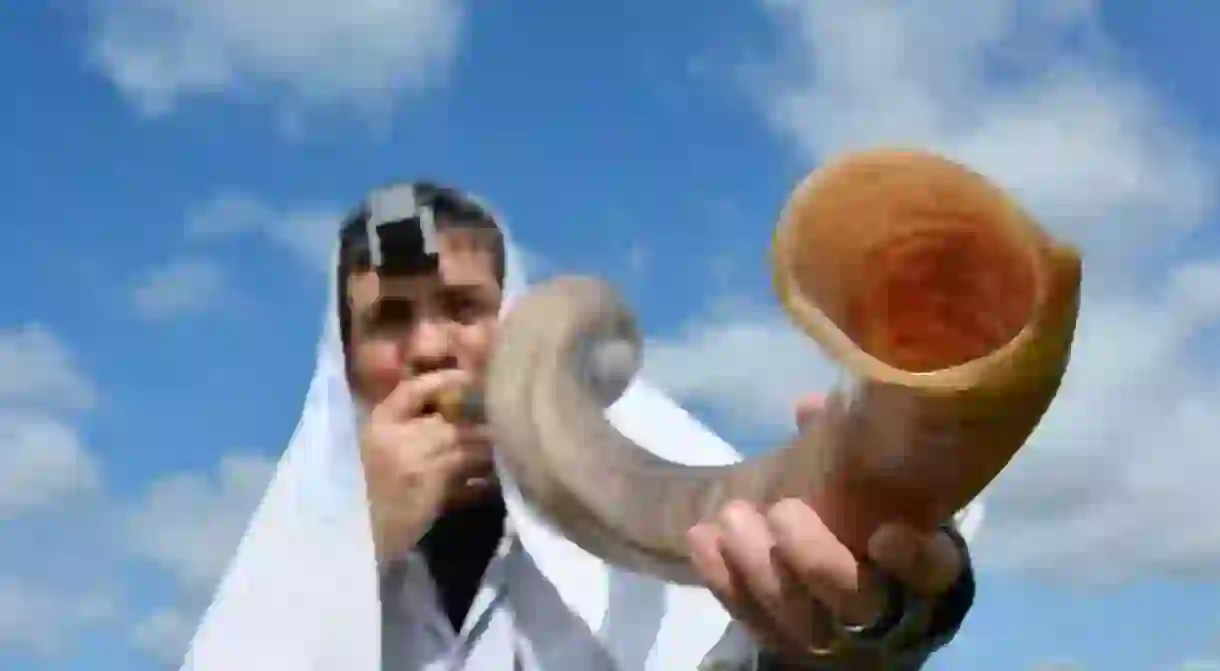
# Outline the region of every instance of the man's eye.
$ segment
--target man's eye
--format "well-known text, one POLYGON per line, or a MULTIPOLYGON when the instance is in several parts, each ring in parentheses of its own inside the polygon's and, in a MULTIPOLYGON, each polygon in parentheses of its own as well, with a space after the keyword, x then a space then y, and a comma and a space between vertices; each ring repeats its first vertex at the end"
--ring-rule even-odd
POLYGON ((463 323, 468 323, 483 316, 485 308, 481 302, 466 298, 452 300, 447 307, 448 313, 457 321, 463 323))
POLYGON ((403 303, 394 302, 381 305, 370 315, 369 324, 376 329, 398 328, 411 324, 414 318, 414 312, 411 306, 403 303))

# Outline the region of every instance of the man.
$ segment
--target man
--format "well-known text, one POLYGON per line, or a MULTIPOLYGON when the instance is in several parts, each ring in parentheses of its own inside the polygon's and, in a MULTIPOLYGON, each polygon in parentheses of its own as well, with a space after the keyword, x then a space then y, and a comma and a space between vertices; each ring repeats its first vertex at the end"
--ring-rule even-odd
MULTIPOLYGON (((503 221, 458 191, 424 183, 381 188, 345 222, 341 233, 331 316, 305 414, 277 475, 197 636, 185 667, 197 671, 283 670, 408 671, 609 669, 660 671, 683 668, 913 670, 954 635, 973 599, 973 580, 962 539, 951 527, 927 537, 903 529, 884 529, 874 538, 864 565, 833 537, 808 506, 794 500, 761 511, 737 502, 689 532, 692 563, 706 582, 706 590, 667 585, 612 569, 555 535, 520 499, 511 482, 499 483, 489 438, 481 427, 449 423, 435 412, 440 393, 478 383, 490 356, 500 313, 521 287, 503 221), (378 612, 364 593, 376 582, 378 612)), ((734 459, 732 451, 644 382, 636 382, 607 413, 613 424, 662 456, 690 463, 734 459)), ((812 398, 797 408, 800 422, 818 411, 812 398)))

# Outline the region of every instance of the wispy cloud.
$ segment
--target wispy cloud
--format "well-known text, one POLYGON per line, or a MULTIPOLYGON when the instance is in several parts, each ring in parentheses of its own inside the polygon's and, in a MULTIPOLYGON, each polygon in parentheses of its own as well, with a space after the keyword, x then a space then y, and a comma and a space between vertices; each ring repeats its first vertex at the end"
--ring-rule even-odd
POLYGON ((260 235, 273 244, 291 253, 311 271, 324 275, 331 258, 344 211, 335 205, 320 203, 306 203, 288 207, 275 207, 252 195, 236 191, 226 191, 215 195, 199 204, 187 217, 186 231, 188 238, 197 242, 237 235, 260 235))
POLYGON ((66 498, 95 490, 99 486, 100 468, 98 460, 85 446, 75 424, 76 414, 95 405, 97 394, 93 381, 80 369, 73 355, 57 336, 44 326, 29 324, 6 332, 0 330, 0 521, 32 509, 58 505, 66 498))
POLYGON ((100 487, 100 465, 96 457, 87 450, 79 434, 70 424, 46 414, 25 412, 0 412, 0 472, 0 522, 31 509, 55 505, 68 497, 95 491, 100 487))
POLYGON ((152 611, 133 623, 131 634, 137 645, 169 663, 176 663, 182 659, 191 635, 244 532, 250 517, 270 480, 274 464, 264 457, 244 454, 227 454, 220 459, 214 473, 187 472, 166 474, 153 483, 140 499, 123 506, 120 518, 122 545, 131 556, 147 564, 158 567, 173 578, 176 595, 164 608, 152 611))
POLYGON ((140 317, 150 320, 161 321, 199 314, 214 306, 223 295, 225 284, 223 269, 214 261, 198 258, 182 258, 173 260, 148 271, 134 288, 132 297, 135 308, 140 317))
POLYGON ((62 342, 50 329, 38 324, 29 323, 14 329, 0 332, 0 405, 51 407, 72 410, 84 410, 93 406, 97 396, 93 382, 79 368, 73 356, 62 342))
MULTIPOLYGON (((117 614, 114 595, 106 591, 78 590, 29 571, 21 564, 18 543, 15 522, 24 518, 54 516, 76 501, 95 496, 103 489, 101 460, 84 442, 78 426, 81 412, 94 407, 98 394, 90 377, 81 369, 73 353, 49 328, 36 324, 30 324, 8 331, 0 331, 0 526, 5 527, 4 551, 0 552, 0 648, 14 647, 50 656, 73 639, 80 630, 111 620, 117 614)), ((51 560, 41 556, 36 563, 47 563, 51 560)))
POLYGON ((120 611, 111 594, 100 592, 83 594, 19 581, 0 579, 0 647, 16 646, 46 657, 53 656, 81 630, 114 621, 120 616, 120 611))
POLYGON ((383 116, 400 93, 425 90, 446 80, 459 47, 465 21, 465 3, 446 0, 357 0, 339 3, 322 0, 289 3, 282 0, 183 0, 166 4, 134 0, 92 0, 88 58, 146 116, 169 114, 181 101, 194 97, 218 97, 236 101, 269 100, 284 108, 327 106, 353 109, 362 115, 383 116))

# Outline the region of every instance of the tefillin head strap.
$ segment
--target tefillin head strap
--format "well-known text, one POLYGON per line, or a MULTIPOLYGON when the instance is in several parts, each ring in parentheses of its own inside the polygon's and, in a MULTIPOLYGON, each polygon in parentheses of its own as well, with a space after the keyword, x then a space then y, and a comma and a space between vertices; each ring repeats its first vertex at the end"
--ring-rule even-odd
POLYGON ((430 204, 421 202, 414 184, 405 183, 382 187, 370 193, 365 202, 367 235, 371 266, 376 269, 390 268, 405 272, 427 272, 435 269, 438 264, 439 247, 434 210, 430 204))

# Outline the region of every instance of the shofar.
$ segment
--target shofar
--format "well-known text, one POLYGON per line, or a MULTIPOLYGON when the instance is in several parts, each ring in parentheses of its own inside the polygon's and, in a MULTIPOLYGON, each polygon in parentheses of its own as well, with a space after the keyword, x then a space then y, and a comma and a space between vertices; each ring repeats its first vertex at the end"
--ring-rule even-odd
POLYGON ((795 189, 779 220, 772 252, 775 291, 791 319, 850 374, 851 384, 832 393, 825 412, 788 445, 761 456, 723 467, 692 467, 661 460, 622 435, 605 418, 605 406, 622 392, 638 364, 641 344, 632 313, 609 285, 592 278, 562 277, 538 286, 512 309, 503 324, 483 392, 484 409, 502 459, 527 499, 576 544, 618 566, 678 583, 692 583, 684 533, 734 499, 765 505, 794 496, 810 503, 836 535, 859 554, 878 525, 899 520, 923 529, 941 523, 972 500, 1001 472, 1031 435, 1059 389, 1069 358, 1078 311, 1081 263, 1077 250, 1054 239, 1002 191, 973 171, 935 155, 911 151, 870 151, 850 155, 816 171, 795 189), (627 343, 631 369, 614 371, 613 358, 627 343), (581 372, 601 360, 601 373, 581 372))

